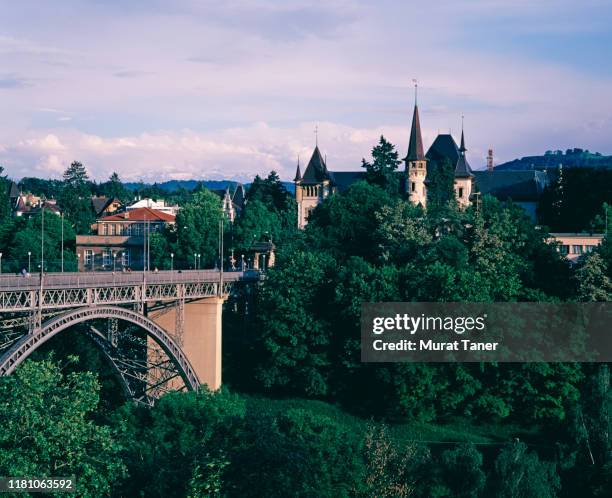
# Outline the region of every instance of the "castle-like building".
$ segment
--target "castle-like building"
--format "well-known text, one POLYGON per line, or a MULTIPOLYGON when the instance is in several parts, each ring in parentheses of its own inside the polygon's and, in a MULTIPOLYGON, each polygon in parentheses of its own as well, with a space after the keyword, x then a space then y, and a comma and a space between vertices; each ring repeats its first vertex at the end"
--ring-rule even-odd
MULTIPOLYGON (((463 128, 459 147, 451 134, 439 134, 425 154, 423 145, 418 106, 415 102, 407 155, 404 159, 404 169, 401 173, 401 193, 413 204, 427 207, 427 184, 435 168, 454 166, 454 193, 459 207, 465 207, 470 204, 476 191, 490 194, 502 200, 512 199, 515 203, 522 206, 533 219, 535 219, 537 202, 548 181, 545 172, 527 171, 498 171, 491 169, 484 171, 472 171, 466 157, 465 138, 463 128)), ((365 171, 334 172, 329 170, 317 144, 302 176, 299 162, 294 180, 296 201, 298 206, 298 228, 304 228, 307 223, 310 212, 329 195, 346 190, 352 184, 365 178, 365 171)))

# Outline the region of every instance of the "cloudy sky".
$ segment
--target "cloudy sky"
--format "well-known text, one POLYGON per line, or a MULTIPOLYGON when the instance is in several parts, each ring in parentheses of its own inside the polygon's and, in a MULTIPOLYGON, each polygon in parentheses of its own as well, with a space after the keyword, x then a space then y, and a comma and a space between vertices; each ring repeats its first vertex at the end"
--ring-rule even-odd
POLYGON ((575 146, 612 155, 612 3, 608 0, 431 0, 427 1, 275 0, 97 0, 21 1, 0 0, 0 162, 11 177, 58 177, 72 160, 81 160, 93 178, 103 180, 116 170, 124 180, 251 178, 275 168, 284 179, 292 179, 298 154, 306 162, 314 145, 314 127, 318 126, 319 143, 331 170, 357 169, 381 133, 397 144, 402 155, 406 152, 413 101, 412 78, 419 80, 419 104, 425 143, 429 145, 438 132, 459 133, 464 113, 469 160, 474 168, 484 167, 487 148, 494 148, 496 162, 575 146))

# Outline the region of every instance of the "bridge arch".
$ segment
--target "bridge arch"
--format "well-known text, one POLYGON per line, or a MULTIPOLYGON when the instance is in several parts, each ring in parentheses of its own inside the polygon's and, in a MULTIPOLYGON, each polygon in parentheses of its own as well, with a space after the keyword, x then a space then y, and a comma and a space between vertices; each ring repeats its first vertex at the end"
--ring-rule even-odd
POLYGON ((91 306, 71 310, 52 318, 45 322, 31 333, 27 333, 0 357, 0 376, 9 375, 33 352, 44 343, 71 326, 97 319, 116 319, 128 322, 141 328, 164 352, 173 363, 188 390, 197 390, 200 384, 197 374, 183 351, 169 334, 152 320, 141 314, 129 309, 115 306, 91 306))

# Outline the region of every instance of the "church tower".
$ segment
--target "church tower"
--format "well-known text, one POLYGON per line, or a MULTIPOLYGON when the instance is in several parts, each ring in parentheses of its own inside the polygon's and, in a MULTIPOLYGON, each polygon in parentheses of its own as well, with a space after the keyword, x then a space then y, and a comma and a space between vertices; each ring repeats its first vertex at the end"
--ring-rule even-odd
POLYGON ((323 158, 317 144, 302 177, 300 170, 299 158, 294 181, 295 185, 295 196, 298 209, 298 228, 303 229, 306 225, 311 211, 330 194, 331 182, 331 178, 327 168, 326 162, 323 158))
POLYGON ((426 208, 426 198, 427 198, 425 181, 427 172, 426 164, 427 160, 424 153, 419 116, 417 101, 417 86, 415 83, 415 103, 410 137, 408 151, 405 161, 405 165, 406 185, 405 190, 411 203, 416 205, 420 204, 426 208))
POLYGON ((461 144, 459 150, 460 154, 455 168, 454 179, 454 186, 455 196, 459 207, 465 207, 469 205, 473 186, 474 176, 465 155, 466 150, 463 127, 462 127, 461 144))

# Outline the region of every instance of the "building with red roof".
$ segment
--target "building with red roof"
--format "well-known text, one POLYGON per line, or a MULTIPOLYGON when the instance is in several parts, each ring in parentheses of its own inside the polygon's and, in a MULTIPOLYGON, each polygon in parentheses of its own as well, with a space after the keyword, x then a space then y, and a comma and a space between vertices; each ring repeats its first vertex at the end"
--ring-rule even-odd
POLYGON ((175 224, 175 216, 155 209, 144 207, 100 217, 92 226, 93 235, 77 235, 76 242, 79 271, 120 271, 125 268, 136 270, 141 270, 147 266, 149 250, 148 246, 151 233, 162 231, 166 226, 175 224))

